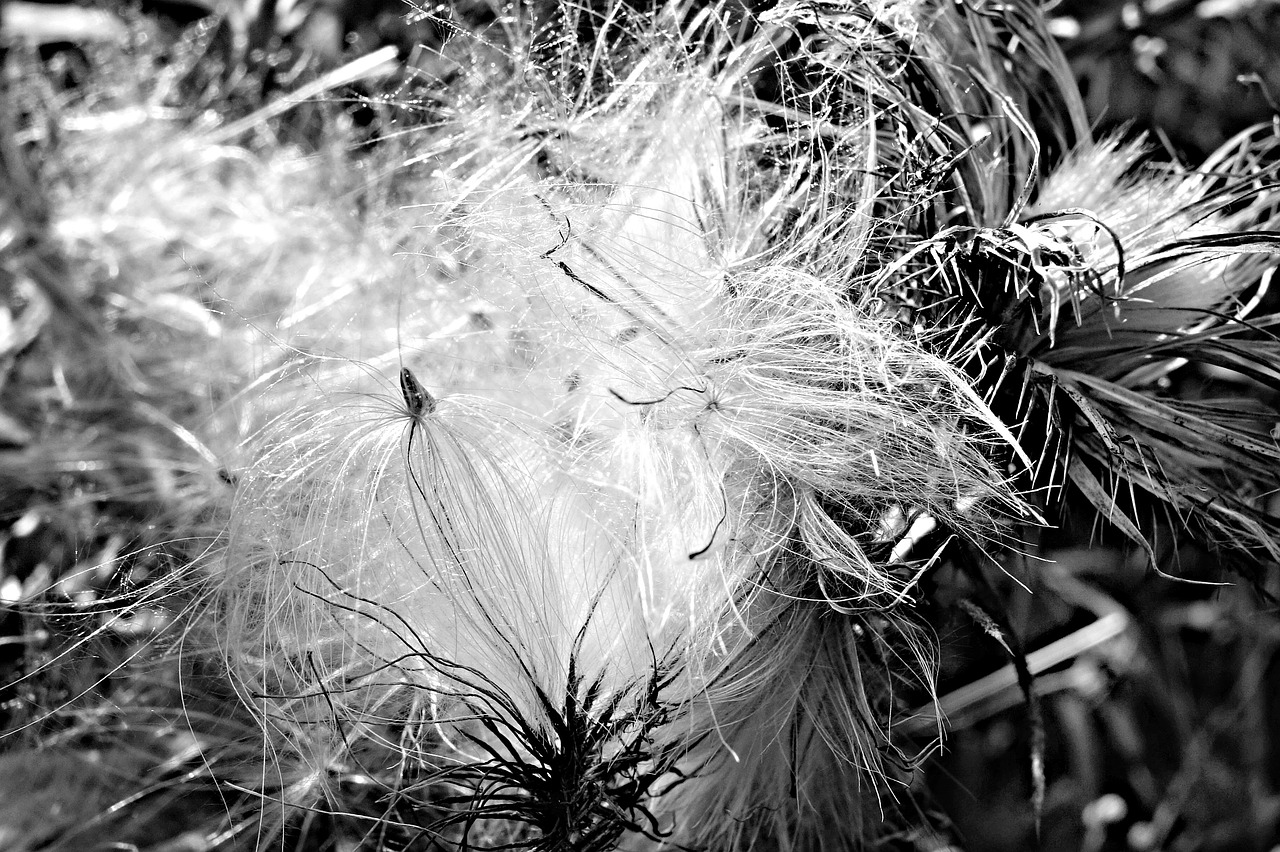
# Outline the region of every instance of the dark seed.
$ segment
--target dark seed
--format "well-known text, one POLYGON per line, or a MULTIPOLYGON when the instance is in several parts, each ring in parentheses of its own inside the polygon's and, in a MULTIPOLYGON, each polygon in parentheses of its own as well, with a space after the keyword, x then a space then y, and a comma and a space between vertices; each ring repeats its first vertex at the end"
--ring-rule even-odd
POLYGON ((415 418, 435 412, 436 400, 431 395, 418 381, 411 371, 407 367, 400 370, 400 385, 403 397, 409 411, 415 418))

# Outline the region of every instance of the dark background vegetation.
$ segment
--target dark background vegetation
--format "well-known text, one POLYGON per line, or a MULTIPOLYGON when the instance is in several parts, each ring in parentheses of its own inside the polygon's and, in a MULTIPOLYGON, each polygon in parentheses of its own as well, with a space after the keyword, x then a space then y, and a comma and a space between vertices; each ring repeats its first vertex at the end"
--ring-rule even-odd
MULTIPOLYGON (((1058 562, 1010 566, 1033 595, 1002 587, 1007 623, 1030 651, 1080 637, 1080 651, 1040 674, 1047 787, 1043 812, 1036 818, 1028 756, 1036 733, 1015 683, 995 683, 983 693, 956 695, 1004 663, 982 631, 939 606, 936 626, 946 646, 942 690, 954 730, 919 794, 940 832, 970 850, 1237 850, 1270 850, 1280 843, 1280 624, 1274 613, 1275 576, 1224 586, 1199 586, 1162 579, 1084 512, 1063 517, 1045 552, 1058 562), (1087 631, 1110 616, 1121 628, 1099 639, 1087 631)), ((53 294, 72 271, 44 234, 49 217, 37 163, 14 142, 36 67, 43 85, 70 92, 91 85, 102 42, 127 42, 143 30, 181 65, 188 96, 198 99, 216 91, 220 108, 249 112, 276 91, 303 82, 347 57, 392 43, 407 60, 416 43, 438 41, 448 34, 436 21, 405 24, 396 2, 313 2, 306 18, 287 38, 260 22, 247 22, 247 49, 232 57, 226 20, 198 2, 58 7, 62 30, 39 31, 32 21, 53 21, 54 7, 0 2, 0 21, 10 52, 0 107, 0 158, 0 583, 6 604, 49 586, 59 600, 78 602, 80 622, 7 609, 0 621, 0 724, 11 727, 32 722, 31 707, 58 706, 86 691, 109 689, 98 682, 162 619, 162 607, 135 607, 109 623, 119 655, 61 663, 57 678, 17 680, 61 647, 57 631, 76 632, 96 606, 107 609, 192 555, 192 546, 170 542, 166 531, 200 523, 186 512, 223 488, 215 475, 191 483, 173 478, 171 459, 190 455, 190 442, 175 424, 192 411, 192 399, 162 412, 147 408, 128 374, 88 366, 63 378, 85 405, 60 409, 46 351, 32 351, 41 334, 74 341, 108 336, 105 308, 65 292, 65 328, 46 328, 21 293, 20 276, 42 276, 53 294)), ((1273 117, 1280 94, 1280 3, 1243 0, 1119 2, 1115 0, 1068 0, 1049 12, 1097 128, 1150 135, 1160 156, 1194 164, 1238 131, 1273 117)), ((1162 566, 1182 577, 1221 580, 1217 556, 1165 536, 1162 566)), ((1182 394, 1249 397, 1260 392, 1228 375, 1201 372, 1180 378, 1182 394)), ((334 107, 355 128, 376 125, 380 113, 356 93, 334 107)), ((934 600, 965 597, 965 578, 945 570, 934 578, 934 600)), ((484 22, 486 7, 459 3, 445 11, 460 25, 484 22)), ((307 123, 335 120, 321 109, 294 129, 305 138, 307 123)), ((114 695, 112 701, 142 700, 141 694, 114 695)))

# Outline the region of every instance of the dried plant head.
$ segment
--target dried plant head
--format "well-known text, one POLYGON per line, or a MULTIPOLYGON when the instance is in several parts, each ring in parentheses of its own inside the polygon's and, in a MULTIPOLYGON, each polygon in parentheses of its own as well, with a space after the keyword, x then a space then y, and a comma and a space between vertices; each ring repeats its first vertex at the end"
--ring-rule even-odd
POLYGON ((229 671, 264 718, 349 744, 384 739, 408 708, 430 734, 403 755, 421 792, 441 787, 428 829, 470 848, 509 844, 545 849, 576 835, 606 848, 624 834, 682 845, 820 844, 826 815, 863 800, 874 813, 888 771, 899 784, 914 759, 890 738, 897 684, 927 697, 934 667, 931 644, 905 611, 931 558, 893 545, 912 520, 926 519, 979 550, 996 548, 1025 508, 999 470, 1015 443, 955 364, 912 339, 858 276, 875 263, 899 177, 878 172, 896 111, 910 111, 883 64, 895 42, 941 52, 918 5, 849 6, 830 50, 818 57, 779 47, 813 24, 814 7, 777 9, 734 44, 711 11, 670 10, 631 30, 604 24, 570 92, 534 51, 452 86, 456 109, 421 138, 418 157, 436 162, 440 192, 410 213, 467 248, 463 283, 486 308, 487 361, 403 322, 404 356, 372 359, 390 374, 366 396, 333 395, 273 421, 241 483, 216 597, 229 671), (811 107, 813 81, 762 100, 762 80, 792 68, 831 75, 830 101, 811 107), (545 812, 548 777, 578 789, 572 814, 545 812))

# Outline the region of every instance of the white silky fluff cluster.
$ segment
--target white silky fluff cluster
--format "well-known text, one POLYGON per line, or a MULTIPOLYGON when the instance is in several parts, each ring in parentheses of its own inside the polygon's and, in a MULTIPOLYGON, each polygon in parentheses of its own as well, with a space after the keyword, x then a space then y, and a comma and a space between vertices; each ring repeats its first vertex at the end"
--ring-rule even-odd
POLYGON ((911 762, 890 736, 898 689, 927 698, 933 678, 931 642, 910 620, 909 603, 934 550, 911 546, 933 525, 980 547, 999 540, 1002 521, 1024 510, 1003 476, 1014 442, 954 365, 929 352, 881 303, 872 281, 901 180, 881 174, 894 140, 875 86, 898 40, 928 40, 942 5, 895 3, 780 6, 741 44, 729 38, 728 9, 663 9, 608 59, 610 24, 586 47, 529 49, 464 73, 439 124, 422 132, 419 158, 436 164, 431 193, 399 213, 436 232, 444 272, 399 296, 397 351, 372 355, 339 334, 327 346, 362 357, 361 366, 337 359, 291 391, 303 404, 273 417, 243 469, 208 612, 232 681, 263 727, 263 764, 253 785, 268 801, 341 810, 341 778, 358 777, 414 804, 420 830, 446 848, 627 849, 837 849, 855 841, 911 762), (822 38, 823 15, 839 12, 842 30, 824 54, 840 68, 807 96, 838 86, 840 106, 798 115, 799 98, 760 99, 755 82, 791 37, 822 38))

